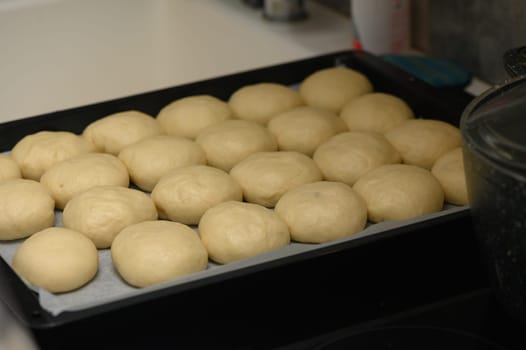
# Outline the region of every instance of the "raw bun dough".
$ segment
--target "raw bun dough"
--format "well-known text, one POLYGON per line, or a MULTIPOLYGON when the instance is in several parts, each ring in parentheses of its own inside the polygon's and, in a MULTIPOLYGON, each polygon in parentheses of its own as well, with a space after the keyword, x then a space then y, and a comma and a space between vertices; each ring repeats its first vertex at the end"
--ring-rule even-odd
POLYGON ((284 85, 273 83, 257 83, 259 84, 248 85, 236 90, 231 96, 229 100, 229 104, 236 118, 253 121, 265 125, 271 118, 279 113, 292 109, 303 104, 303 102, 298 92, 284 85))
POLYGON ((383 165, 363 175, 354 185, 353 189, 365 199, 367 206, 369 220, 373 223, 391 220, 404 220, 440 211, 443 206, 444 194, 439 182, 434 177, 429 170, 416 166, 401 164, 383 165))
POLYGON ((0 240, 13 240, 27 237, 43 229, 53 226, 55 218, 54 208, 55 204, 53 199, 47 188, 38 182, 26 179, 12 179, 0 182, 0 240))
POLYGON ((343 108, 340 115, 347 125, 349 130, 354 131, 375 131, 383 133, 392 128, 398 125, 403 121, 414 118, 414 113, 406 102, 398 97, 390 94, 382 93, 370 93, 358 97, 347 102, 343 108))
POLYGON ((27 135, 18 142, 12 150, 11 156, 18 164, 24 178, 30 179, 38 181, 44 172, 53 165, 61 161, 72 157, 94 151, 93 146, 87 142, 81 137, 70 132, 60 131, 42 131, 34 134, 27 135))
POLYGON ((299 186, 285 193, 276 204, 275 211, 288 225, 292 240, 307 243, 322 243, 350 236, 364 229, 367 221, 367 210, 365 202, 350 186, 337 182, 322 181, 299 186))
POLYGON ((127 167, 130 175, 131 181, 141 189, 148 192, 152 191, 160 178, 171 170, 185 166, 206 164, 206 156, 200 145, 193 141, 182 137, 161 135, 144 139, 126 147, 119 153, 118 157, 127 167))
POLYGON ((68 292, 79 288, 91 281, 98 271, 98 253, 96 247, 87 237, 76 231, 59 227, 51 227, 36 233, 23 242, 16 252, 12 262, 13 269, 21 276, 31 283, 53 293, 68 292))
POLYGON ((232 169, 230 173, 238 182, 243 190, 244 199, 248 202, 259 204, 266 207, 272 208, 286 191, 303 184, 322 180, 322 175, 319 169, 313 160, 304 154, 297 152, 261 152, 253 154, 239 163, 232 169))
POLYGON ((241 120, 228 120, 210 126, 202 130, 195 141, 204 149, 206 155, 208 164, 228 172, 232 167, 251 154, 262 151, 277 151, 277 144, 274 138, 267 128, 253 121, 241 120))
POLYGON ((222 202, 231 200, 242 201, 243 197, 241 188, 234 178, 224 171, 219 169, 207 166, 192 166, 174 170, 163 177, 155 187, 152 193, 152 198, 159 211, 161 218, 168 219, 190 225, 196 225, 206 210, 222 202))
POLYGON ((0 182, 6 180, 21 178, 22 177, 21 172, 18 165, 10 156, 4 155, 0 155, 0 182))
POLYGON ((151 198, 146 194, 138 190, 116 186, 98 186, 83 192, 73 197, 67 204, 64 209, 62 219, 64 227, 75 230, 83 234, 93 241, 97 248, 106 248, 110 247, 114 238, 121 230, 130 225, 144 221, 156 220, 158 216, 156 208, 151 198))
POLYGON ((256 256, 285 246, 290 243, 290 235, 286 223, 272 210, 256 204, 233 201, 228 201, 220 204, 206 211, 199 224, 199 233, 211 259, 216 262, 222 264, 256 256))
POLYGON ((83 137, 94 146, 96 151, 116 155, 126 146, 145 138, 161 134, 163 133, 160 125, 155 118, 147 114, 138 111, 130 110, 109 115, 93 122, 86 127, 83 132, 83 137))
POLYGON ((319 147, 314 154, 313 158, 316 163, 322 172, 325 180, 342 182, 352 186, 358 178, 370 170, 385 164, 401 163, 401 158, 398 152, 387 140, 384 135, 376 132, 366 131, 352 131, 334 136, 319 147))
POLYGON ((465 174, 462 148, 458 147, 446 153, 437 159, 431 170, 432 174, 438 179, 445 193, 445 201, 451 204, 458 205, 467 205, 469 204, 465 174))
POLYGON ((208 95, 197 95, 179 99, 169 104, 162 109, 157 116, 157 120, 166 134, 185 137, 191 139, 195 139, 200 131, 208 126, 231 118, 232 112, 227 103, 215 97, 208 95))
POLYGON ((137 287, 144 287, 156 284, 206 269, 208 264, 208 254, 197 233, 186 225, 169 221, 147 221, 129 226, 121 231, 115 239, 111 248, 111 254, 112 260, 118 272, 123 279, 130 284, 137 287))
POLYGON ((129 176, 125 165, 116 157, 110 154, 96 153, 89 153, 63 161, 54 165, 42 175, 40 182, 48 188, 56 202, 56 207, 62 209, 71 198, 77 194, 96 186, 109 185, 129 187, 129 176))
POLYGON ((301 106, 287 112, 282 113, 272 118, 268 124, 268 128, 277 141, 279 149, 285 151, 296 151, 311 156, 319 145, 334 135, 348 130, 344 121, 335 114, 327 110, 315 107, 305 106, 301 106))
POLYGON ((460 131, 457 127, 443 121, 430 119, 410 119, 384 133, 387 138, 399 152, 402 157, 403 163, 420 166, 429 170, 438 158, 449 151, 460 146, 462 141, 460 131))
POLYGON ((301 83, 299 89, 299 93, 307 105, 319 107, 338 113, 349 100, 373 91, 373 86, 367 77, 363 74, 350 68, 342 67, 333 67, 319 70, 306 77, 301 83))

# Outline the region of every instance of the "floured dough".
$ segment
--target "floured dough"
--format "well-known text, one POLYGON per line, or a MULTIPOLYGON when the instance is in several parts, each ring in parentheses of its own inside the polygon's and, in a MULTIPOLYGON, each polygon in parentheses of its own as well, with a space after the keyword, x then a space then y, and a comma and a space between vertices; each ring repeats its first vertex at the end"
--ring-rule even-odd
POLYGON ((350 186, 339 182, 320 181, 299 186, 285 193, 276 204, 275 211, 288 225, 292 240, 307 243, 322 243, 350 236, 364 229, 367 221, 367 210, 365 202, 350 186))
POLYGON ((115 239, 111 248, 112 260, 118 272, 125 281, 136 287, 144 287, 156 284, 183 276, 206 269, 208 262, 208 254, 197 233, 187 226, 179 223, 159 220, 161 221, 147 221, 129 226, 121 231, 115 239))
POLYGON ((21 172, 16 162, 9 156, 0 154, 0 181, 21 178, 21 172))
POLYGON ((23 179, 11 179, 0 182, 0 240, 13 240, 27 237, 37 232, 54 224, 55 215, 54 211, 55 203, 48 189, 40 183, 33 180, 23 179))
POLYGON ((466 181, 463 157, 462 148, 458 147, 446 153, 439 157, 432 167, 431 172, 439 181, 445 193, 445 201, 451 204, 458 205, 469 205, 466 181))
POLYGON ((20 275, 31 283, 53 293, 68 292, 79 288, 91 281, 98 271, 98 253, 94 244, 86 237, 80 233, 66 228, 52 227, 36 233, 23 242, 17 250, 12 262, 13 269, 20 275))
POLYGON ((223 264, 259 255, 290 244, 290 235, 286 223, 272 210, 256 204, 233 201, 219 204, 206 211, 199 224, 199 233, 212 261, 223 264))
POLYGON ((116 186, 98 186, 87 190, 73 197, 66 205, 63 211, 62 219, 64 227, 75 230, 83 234, 93 241, 97 248, 106 248, 110 247, 115 236, 123 229, 129 225, 144 221, 155 220, 159 217, 155 206, 151 198, 146 194, 138 190, 116 186))
POLYGON ((241 187, 234 178, 224 171, 219 169, 207 166, 191 166, 174 170, 162 177, 152 192, 152 198, 159 211, 161 218, 166 218, 175 221, 190 225, 198 224, 199 220, 206 210, 222 202, 233 200, 241 201, 243 199, 241 187))
POLYGON ((370 171, 364 175, 354 184, 353 189, 365 199, 368 211, 368 217, 371 222, 378 222, 392 220, 404 220, 440 211, 443 207, 444 197, 443 191, 439 183, 429 170, 416 166, 401 164, 393 164, 379 167, 370 171))

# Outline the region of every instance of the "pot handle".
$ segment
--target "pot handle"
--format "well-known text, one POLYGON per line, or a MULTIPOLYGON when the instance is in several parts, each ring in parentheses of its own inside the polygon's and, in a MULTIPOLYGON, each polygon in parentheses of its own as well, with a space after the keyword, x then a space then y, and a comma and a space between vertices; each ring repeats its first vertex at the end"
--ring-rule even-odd
POLYGON ((504 61, 506 70, 511 77, 521 76, 526 75, 526 46, 517 48, 511 49, 504 53, 504 61))

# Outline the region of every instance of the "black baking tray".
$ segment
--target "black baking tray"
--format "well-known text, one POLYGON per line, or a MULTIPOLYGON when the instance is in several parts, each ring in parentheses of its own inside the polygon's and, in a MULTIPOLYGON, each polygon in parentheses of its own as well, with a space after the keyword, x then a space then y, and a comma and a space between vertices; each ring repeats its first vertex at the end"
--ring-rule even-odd
MULTIPOLYGON (((186 284, 184 288, 167 288, 79 311, 51 315, 39 305, 37 297, 14 273, 5 261, 0 258, 0 298, 23 326, 28 328, 43 349, 76 348, 80 344, 98 346, 102 343, 151 348, 169 341, 170 347, 199 348, 212 345, 216 348, 247 349, 269 348, 295 341, 307 335, 320 334, 332 328, 386 316, 392 313, 488 286, 482 269, 468 209, 461 211, 329 247, 288 257, 186 284)), ((372 81, 375 90, 394 94, 405 100, 419 117, 438 119, 458 125, 461 113, 473 97, 461 90, 443 90, 435 88, 375 56, 363 51, 343 51, 320 56, 107 101, 0 124, 0 151, 9 151, 23 136, 43 130, 64 130, 79 133, 90 123, 109 114, 132 109, 155 115, 166 105, 176 99, 196 94, 209 94, 225 100, 239 87, 260 82, 275 82, 293 86, 312 73, 322 68, 344 65, 362 72, 372 81)))

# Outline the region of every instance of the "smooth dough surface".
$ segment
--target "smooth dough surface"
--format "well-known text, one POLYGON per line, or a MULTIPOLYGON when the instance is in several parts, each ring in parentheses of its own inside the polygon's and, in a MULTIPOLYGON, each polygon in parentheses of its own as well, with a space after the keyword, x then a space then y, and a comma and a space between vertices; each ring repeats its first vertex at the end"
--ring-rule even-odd
POLYGON ((190 225, 198 224, 200 219, 206 210, 222 202, 233 200, 236 201, 242 201, 243 197, 242 190, 240 186, 232 176, 222 170, 208 166, 191 166, 174 170, 163 177, 155 187, 152 193, 152 198, 162 218, 168 219, 190 225))
POLYGON ((66 205, 63 211, 62 219, 64 227, 75 230, 83 234, 93 241, 97 248, 101 249, 110 247, 114 238, 121 230, 130 225, 144 221, 156 220, 158 216, 156 208, 151 198, 146 194, 138 190, 116 186, 98 186, 85 191, 73 197, 66 205))
POLYGON ((284 85, 275 83, 256 83, 258 84, 247 85, 235 91, 231 96, 228 102, 236 118, 253 121, 261 124, 266 125, 271 118, 279 113, 292 109, 303 104, 303 101, 298 92, 284 85))
POLYGON ((444 194, 439 182, 434 177, 429 170, 417 166, 402 164, 392 164, 379 167, 370 171, 363 176, 354 184, 353 189, 365 199, 368 211, 368 217, 371 222, 378 222, 392 220, 404 220, 440 211, 443 206, 444 194))
POLYGON ((338 114, 343 107, 349 100, 373 91, 373 86, 367 77, 363 74, 355 70, 344 67, 333 67, 319 70, 306 77, 301 83, 299 88, 299 92, 306 104, 330 110, 338 114))
POLYGON ((206 164, 206 157, 205 153, 200 145, 193 141, 182 137, 174 136, 161 135, 147 138, 125 147, 118 155, 119 159, 126 165, 130 175, 131 181, 141 189, 149 192, 153 190, 160 178, 171 170, 186 166, 206 164))
POLYGON ((375 131, 383 133, 399 124, 405 120, 414 118, 414 114, 412 110, 406 102, 400 98, 394 95, 383 93, 368 93, 351 100, 344 105, 340 115, 347 125, 349 130, 354 131, 375 131))
POLYGON ((376 132, 366 131, 352 131, 345 133, 339 134, 333 137, 318 147, 313 157, 314 160, 322 172, 325 180, 342 182, 352 186, 360 176, 370 170, 385 164, 393 164, 401 162, 401 158, 398 152, 387 140, 384 135, 376 132))
POLYGON ((432 174, 436 177, 442 186, 445 194, 445 201, 451 204, 458 205, 468 205, 469 203, 466 181, 463 157, 462 148, 458 147, 446 153, 437 159, 431 170, 432 174))
POLYGON ((302 153, 296 152, 291 152, 281 151, 279 152, 262 152, 256 153, 248 157, 239 163, 232 169, 230 173, 238 182, 243 190, 244 199, 248 202, 259 204, 266 207, 272 208, 286 191, 303 184, 322 180, 322 175, 318 167, 312 159, 302 153))
POLYGON ((241 120, 228 120, 212 125, 202 130, 195 141, 202 147, 205 152, 208 164, 228 172, 235 165, 248 156, 254 153, 264 151, 277 151, 277 144, 274 138, 267 128, 253 121, 241 120))
POLYGON ((83 155, 74 157, 58 163, 54 165, 43 174, 40 182, 49 189, 56 203, 57 208, 62 209, 71 198, 77 194, 96 186, 109 185, 129 187, 129 175, 125 165, 116 157, 110 154, 96 153, 90 153, 83 155))
POLYGON ((275 211, 288 225, 292 240, 307 243, 322 243, 350 236, 364 229, 367 221, 367 210, 365 202, 350 186, 339 182, 320 181, 299 186, 285 193, 275 206, 275 211))
POLYGON ((126 146, 145 138, 161 134, 163 133, 161 126, 154 117, 139 111, 130 110, 109 115, 93 122, 85 128, 82 135, 87 141, 93 145, 96 151, 116 155, 126 146))
POLYGON ((457 127, 443 121, 430 119, 411 119, 403 122, 385 133, 386 137, 397 150, 401 154, 403 163, 412 165, 416 165, 428 169, 430 169, 438 158, 449 151, 457 147, 461 147, 462 141, 460 131, 457 127))
POLYGON ((53 293, 68 292, 79 288, 91 281, 98 271, 98 253, 96 247, 87 237, 76 231, 59 227, 51 227, 43 230, 29 237, 17 250, 12 262, 13 269, 31 283, 53 293))
POLYGON ((195 139, 200 131, 208 126, 231 118, 232 112, 228 103, 209 95, 196 95, 178 99, 162 108, 156 118, 166 134, 185 137, 191 139, 195 139))
POLYGON ((54 224, 55 215, 54 211, 55 203, 48 189, 40 183, 33 180, 23 179, 11 179, 0 182, 0 240, 11 240, 24 238, 33 234, 54 224))
POLYGON ((0 155, 0 181, 20 178, 22 177, 21 172, 17 163, 10 156, 6 155, 0 155))
POLYGON ((61 161, 72 157, 94 151, 93 146, 81 137, 71 132, 59 131, 41 131, 24 137, 16 144, 12 150, 11 156, 18 164, 24 178, 32 179, 38 181, 44 172, 53 165, 61 161))
POLYGON ((160 221, 147 221, 129 226, 122 230, 115 239, 111 248, 112 261, 122 278, 132 286, 144 287, 156 284, 206 269, 208 262, 208 254, 197 233, 186 225, 169 221, 158 220, 160 221))
POLYGON ((285 151, 296 151, 311 156, 319 145, 336 134, 347 131, 348 129, 344 121, 334 113, 320 108, 307 106, 302 106, 289 111, 279 114, 270 120, 267 127, 276 139, 279 149, 285 151))
POLYGON ((210 258, 217 263, 224 264, 242 259, 256 256, 290 244, 290 236, 288 228, 285 222, 272 210, 259 205, 245 202, 230 201, 219 204, 206 211, 199 224, 199 233, 202 241, 208 252, 210 258))

